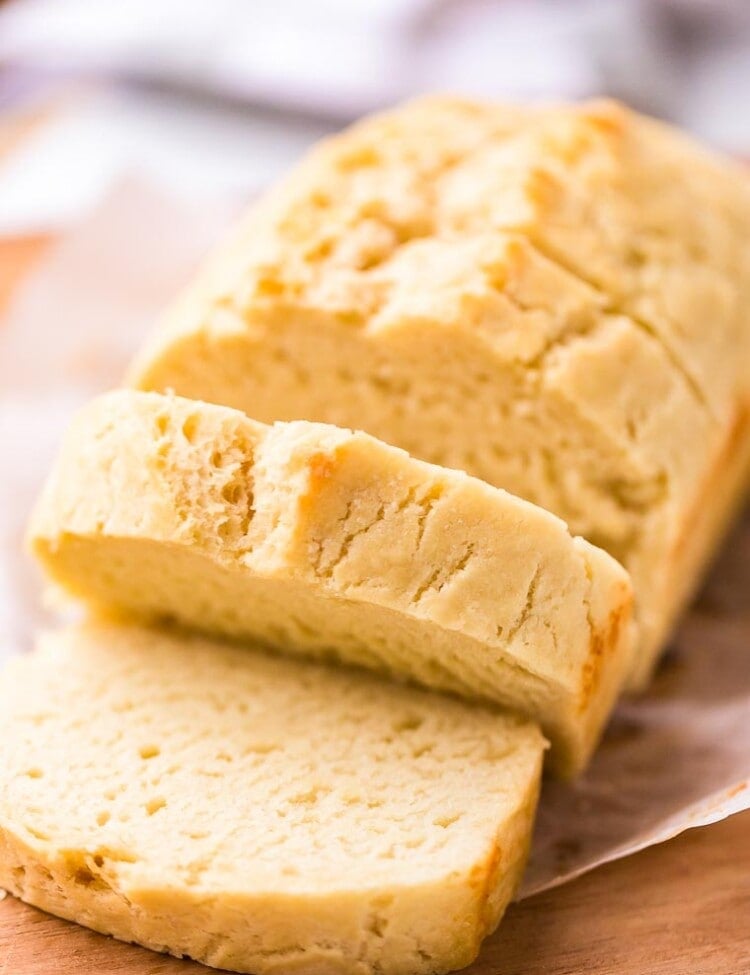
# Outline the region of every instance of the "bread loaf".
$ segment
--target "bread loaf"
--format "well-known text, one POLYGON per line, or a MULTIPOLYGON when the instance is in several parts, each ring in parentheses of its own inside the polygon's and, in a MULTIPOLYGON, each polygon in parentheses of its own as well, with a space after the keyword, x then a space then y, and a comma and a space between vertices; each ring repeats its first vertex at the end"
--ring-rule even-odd
POLYGON ((663 125, 609 102, 522 109, 433 97, 366 121, 318 147, 284 183, 252 209, 238 231, 173 308, 130 374, 135 385, 233 405, 266 422, 303 418, 359 428, 431 462, 463 470, 558 513, 572 529, 620 559, 633 575, 641 635, 633 681, 643 683, 743 490, 750 453, 750 184, 745 172, 663 125))
POLYGON ((628 668, 631 646, 631 591, 627 574, 611 557, 570 533, 552 514, 459 472, 428 465, 363 433, 303 422, 266 426, 228 408, 154 394, 120 390, 92 402, 74 422, 30 527, 31 544, 52 578, 71 593, 101 607, 178 621, 184 626, 379 670, 433 687, 511 707, 539 721, 552 742, 552 761, 564 775, 579 771, 590 756, 628 668))
POLYGON ((260 975, 410 975, 460 969, 474 958, 483 937, 494 929, 517 883, 527 854, 545 741, 535 726, 449 699, 380 682, 372 677, 133 627, 100 625, 48 635, 34 654, 15 658, 0 678, 0 886, 42 909, 128 941, 223 968, 260 975))

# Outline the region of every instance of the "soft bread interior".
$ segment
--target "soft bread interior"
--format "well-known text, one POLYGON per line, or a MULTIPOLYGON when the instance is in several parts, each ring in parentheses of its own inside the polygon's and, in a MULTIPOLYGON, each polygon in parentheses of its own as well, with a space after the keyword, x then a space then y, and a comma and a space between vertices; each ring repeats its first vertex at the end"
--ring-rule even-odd
POLYGON ((44 637, 37 652, 14 660, 0 678, 0 885, 32 904, 116 937, 237 971, 277 975, 281 972, 402 975, 448 971, 471 962, 483 937, 494 928, 517 883, 526 857, 538 789, 544 741, 536 728, 517 719, 361 675, 137 627, 101 625, 73 628, 44 637))

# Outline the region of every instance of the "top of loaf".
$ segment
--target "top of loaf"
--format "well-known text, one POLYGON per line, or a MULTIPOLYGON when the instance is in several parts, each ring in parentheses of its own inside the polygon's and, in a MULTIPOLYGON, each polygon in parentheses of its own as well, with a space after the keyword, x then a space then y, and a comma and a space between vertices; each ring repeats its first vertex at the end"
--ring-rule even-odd
MULTIPOLYGON (((323 310, 355 326, 386 329, 414 317, 440 322, 482 322, 500 309, 510 313, 517 349, 503 331, 505 354, 523 357, 526 330, 535 323, 534 311, 555 312, 555 299, 564 305, 589 304, 651 318, 644 293, 665 269, 680 264, 686 276, 719 274, 747 280, 747 262, 741 246, 750 218, 750 182, 740 168, 708 152, 677 131, 610 101, 523 108, 431 96, 366 120, 321 144, 253 210, 206 278, 229 305, 240 307, 286 304, 323 310)), ((229 323, 218 313, 215 326, 229 323)))
MULTIPOLYGON (((284 181, 255 207, 167 322, 177 332, 204 328, 233 331, 286 312, 332 316, 344 324, 376 331, 427 324, 473 330, 504 359, 529 363, 569 333, 587 331, 606 313, 627 315, 662 341, 674 363, 713 412, 721 412, 737 386, 724 364, 717 377, 714 356, 728 344, 750 343, 743 323, 750 273, 745 237, 750 220, 750 183, 741 168, 708 152, 675 130, 610 101, 526 107, 481 103, 446 97, 428 97, 371 118, 320 144, 284 181), (714 337, 705 327, 706 315, 718 302, 725 313, 714 337)), ((747 381, 743 356, 733 368, 747 381)))

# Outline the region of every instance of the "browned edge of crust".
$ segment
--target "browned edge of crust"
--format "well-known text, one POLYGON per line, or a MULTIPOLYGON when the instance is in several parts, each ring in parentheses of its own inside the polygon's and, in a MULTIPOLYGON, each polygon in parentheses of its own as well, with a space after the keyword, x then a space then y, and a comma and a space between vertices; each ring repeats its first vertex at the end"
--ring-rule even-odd
POLYGON ((691 503, 682 516, 681 528, 674 540, 667 559, 666 575, 671 589, 663 628, 657 633, 649 652, 643 653, 626 686, 628 691, 640 691, 648 685, 660 656, 682 613, 696 593, 711 559, 716 553, 745 498, 750 472, 750 398, 738 400, 732 421, 710 467, 699 484, 691 503))

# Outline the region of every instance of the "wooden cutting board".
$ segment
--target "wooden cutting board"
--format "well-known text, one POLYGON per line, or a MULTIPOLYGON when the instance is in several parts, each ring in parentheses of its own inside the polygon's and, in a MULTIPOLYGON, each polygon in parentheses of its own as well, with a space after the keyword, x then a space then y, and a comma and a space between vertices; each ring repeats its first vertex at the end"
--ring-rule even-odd
MULTIPOLYGON (((485 944, 482 954, 465 975, 729 975, 750 975, 750 812, 724 822, 690 832, 666 844, 598 870, 573 883, 511 907, 498 933, 485 944)), ((8 897, 0 903, 0 975, 188 975, 211 971, 196 963, 168 958, 113 940, 52 917, 8 897)), ((0 242, 0 295, 0 313, 3 299, 48 243, 44 239, 0 242)), ((745 629, 750 667, 750 614, 745 629)), ((739 566, 747 576, 750 594, 750 566, 739 566)), ((741 531, 750 532, 747 518, 741 531)))

